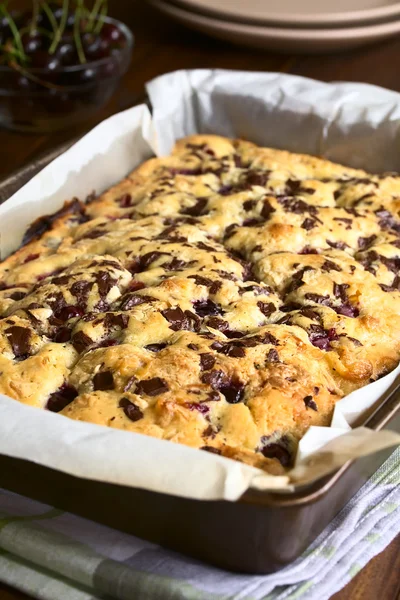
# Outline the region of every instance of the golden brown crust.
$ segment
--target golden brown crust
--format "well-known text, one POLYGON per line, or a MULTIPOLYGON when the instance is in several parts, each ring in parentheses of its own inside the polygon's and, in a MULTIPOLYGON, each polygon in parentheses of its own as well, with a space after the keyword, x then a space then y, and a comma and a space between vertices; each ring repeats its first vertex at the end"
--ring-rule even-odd
POLYGON ((329 425, 335 401, 386 373, 398 363, 400 352, 400 222, 400 177, 394 174, 375 176, 309 156, 254 146, 248 142, 200 134, 178 141, 170 157, 148 160, 118 184, 84 207, 76 201, 53 217, 35 224, 27 244, 0 264, 0 392, 33 406, 44 407, 76 419, 149 435, 216 452, 279 475, 292 462, 297 442, 310 425, 329 425))

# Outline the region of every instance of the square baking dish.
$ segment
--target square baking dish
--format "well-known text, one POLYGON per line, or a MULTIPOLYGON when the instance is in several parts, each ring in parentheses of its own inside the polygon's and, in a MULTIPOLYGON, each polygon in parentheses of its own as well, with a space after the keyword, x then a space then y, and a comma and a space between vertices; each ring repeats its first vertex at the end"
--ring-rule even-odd
MULTIPOLYGON (((223 568, 243 573, 262 574, 274 572, 296 559, 312 542, 393 451, 389 448, 369 456, 349 462, 333 474, 290 495, 249 490, 237 501, 200 501, 133 488, 79 478, 24 460, 0 455, 0 487, 151 541, 223 568)), ((12 175, 0 184, 0 204, 49 163, 72 145, 71 142, 43 156, 12 175)), ((400 432, 400 387, 399 385, 363 424, 377 431, 389 425, 392 430, 400 432)))

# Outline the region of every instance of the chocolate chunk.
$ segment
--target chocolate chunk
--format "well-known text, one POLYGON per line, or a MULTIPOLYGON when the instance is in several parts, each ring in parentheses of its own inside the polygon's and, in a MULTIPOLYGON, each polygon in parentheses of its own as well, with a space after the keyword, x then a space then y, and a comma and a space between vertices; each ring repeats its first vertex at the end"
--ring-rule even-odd
POLYGON ((359 316, 359 309, 353 306, 349 303, 344 303, 337 307, 332 307, 338 315, 339 314, 349 317, 354 318, 355 318, 359 316))
POLYGON ((62 322, 65 322, 72 318, 80 317, 84 314, 84 310, 80 307, 76 306, 64 306, 54 313, 54 317, 62 322))
POLYGON ((318 210, 316 206, 308 204, 308 203, 300 199, 295 198, 291 197, 283 196, 278 198, 278 202, 281 204, 285 211, 292 212, 296 214, 301 214, 308 213, 312 216, 318 221, 320 220, 315 216, 318 214, 318 210))
POLYGON ((360 347, 364 345, 358 340, 352 337, 348 336, 347 335, 347 339, 353 342, 353 343, 356 347, 360 347))
POLYGON ((233 358, 240 358, 244 357, 246 353, 244 348, 239 346, 229 344, 225 346, 225 348, 221 352, 233 358))
POLYGON ((269 219, 274 212, 276 212, 276 210, 266 198, 263 202, 263 206, 260 214, 265 220, 269 220, 269 219))
POLYGON ((215 357, 210 353, 203 353, 202 355, 201 353, 199 357, 200 361, 200 369, 203 371, 207 371, 212 369, 215 363, 215 357))
POLYGON ((258 186, 265 187, 269 179, 270 171, 250 170, 247 172, 245 186, 247 187, 258 186))
POLYGON ((223 371, 219 370, 211 370, 213 371, 208 371, 204 373, 201 377, 201 381, 206 384, 209 384, 214 390, 218 391, 223 383, 227 381, 227 377, 223 371))
POLYGON ((65 343, 71 340, 71 330, 67 327, 61 327, 61 328, 57 330, 53 337, 53 341, 56 343, 65 343))
MULTIPOLYGON (((78 305, 86 308, 87 304, 87 300, 90 292, 94 284, 93 282, 81 281, 76 281, 71 287, 71 293, 76 297, 78 305)), ((54 280, 51 282, 54 283, 54 280)))
POLYGON ((307 408, 309 408, 315 411, 318 411, 318 408, 316 404, 311 395, 309 395, 303 398, 304 402, 307 408))
POLYGON ((243 203, 243 209, 247 212, 251 210, 256 206, 257 202, 256 200, 248 200, 243 203))
POLYGON ((223 332, 227 331, 229 328, 229 324, 228 322, 216 317, 212 317, 207 320, 207 325, 212 328, 217 330, 223 332))
POLYGON ((394 272, 395 274, 399 273, 400 267, 400 257, 388 258, 382 255, 379 255, 379 260, 385 265, 388 270, 394 272))
POLYGON ((119 407, 123 409, 124 413, 131 421, 135 422, 143 418, 143 413, 141 409, 127 398, 124 397, 119 400, 119 407))
POLYGON ((337 264, 332 261, 327 259, 328 260, 325 260, 321 267, 321 270, 324 271, 329 272, 333 270, 334 271, 340 272, 343 270, 337 264))
POLYGON ((137 380, 137 379, 134 375, 130 377, 127 382, 123 389, 124 392, 129 392, 132 387, 137 380))
POLYGON ((267 362, 273 363, 280 362, 279 356, 277 351, 274 349, 270 349, 266 357, 267 362))
POLYGON ((199 346, 193 343, 190 343, 186 346, 190 349, 194 351, 198 351, 199 350, 199 346))
POLYGON ((129 320, 129 315, 124 314, 107 313, 105 317, 103 322, 105 329, 109 330, 115 327, 123 330, 127 328, 129 320))
POLYGON ((289 467, 292 462, 292 458, 289 450, 285 448, 281 445, 277 443, 271 443, 264 446, 261 451, 264 457, 273 459, 277 459, 284 467, 289 467))
POLYGON ((332 349, 330 342, 339 340, 338 336, 333 328, 326 330, 322 327, 318 325, 309 325, 309 338, 311 343, 315 346, 322 350, 328 351, 332 349))
POLYGON ((254 227, 260 225, 262 221, 256 218, 251 218, 253 219, 248 219, 244 220, 242 225, 245 227, 254 227))
POLYGON ((196 245, 198 248, 204 250, 208 252, 213 252, 217 251, 215 248, 202 242, 197 242, 196 245))
POLYGON ((236 341, 224 343, 218 341, 213 343, 211 347, 221 354, 235 358, 241 358, 245 356, 245 352, 244 343, 241 341, 236 341))
POLYGON ((316 220, 310 218, 306 218, 303 222, 301 226, 304 229, 308 231, 314 228, 317 224, 316 220))
POLYGON ((194 279, 197 286, 198 285, 202 285, 206 287, 210 287, 215 283, 213 280, 203 277, 199 275, 191 275, 187 278, 192 279, 194 279))
POLYGON ((11 299, 15 301, 18 301, 24 298, 27 294, 23 292, 19 291, 15 291, 8 297, 11 299))
POLYGON ((53 294, 51 294, 51 297, 47 299, 47 302, 50 307, 55 315, 60 312, 63 307, 67 306, 67 303, 62 293, 63 292, 57 292, 53 294))
POLYGON ((138 381, 136 384, 135 393, 141 395, 156 396, 168 392, 169 388, 166 382, 162 378, 156 377, 155 378, 144 380, 138 381))
POLYGON ((104 371, 96 374, 93 378, 93 387, 95 391, 100 390, 104 391, 106 390, 110 390, 114 389, 114 382, 113 375, 111 371, 104 371))
POLYGON ((14 354, 16 358, 22 359, 27 358, 31 350, 30 342, 31 336, 31 331, 24 327, 13 325, 5 330, 5 334, 12 348, 14 354))
POLYGON ((334 217, 333 220, 344 223, 346 225, 345 229, 347 230, 350 230, 353 222, 353 220, 349 218, 346 218, 334 217))
POLYGON ((217 448, 210 446, 204 446, 199 449, 215 454, 220 455, 221 455, 221 450, 217 448))
POLYGON ((273 303, 268 303, 260 301, 256 303, 261 312, 267 317, 268 317, 277 310, 273 303))
POLYGON ((226 227, 224 234, 223 240, 226 241, 233 236, 236 232, 238 225, 237 223, 233 223, 226 227))
POLYGON ((128 287, 129 291, 134 292, 142 289, 145 288, 145 284, 139 281, 133 280, 132 280, 129 285, 128 287))
POLYGON ((184 313, 180 307, 166 309, 161 312, 165 319, 171 323, 170 328, 174 330, 174 331, 178 331, 184 328, 185 321, 185 317, 184 313))
POLYGON ((190 331, 199 332, 201 328, 201 319, 195 314, 191 311, 187 310, 186 309, 184 313, 185 315, 184 330, 185 329, 190 331))
POLYGON ((77 390, 72 386, 65 383, 55 392, 50 395, 46 405, 46 409, 52 412, 58 413, 71 403, 78 395, 77 390))
POLYGON ((78 199, 74 198, 72 201, 64 203, 64 206, 58 211, 51 215, 47 215, 39 218, 32 223, 26 232, 23 238, 22 247, 31 241, 40 237, 47 231, 51 229, 54 222, 58 219, 69 214, 75 214, 83 217, 85 213, 85 207, 78 199))
POLYGON ((314 270, 313 267, 307 266, 301 269, 292 275, 292 280, 288 285, 285 290, 285 294, 287 295, 292 292, 296 290, 303 285, 304 285, 303 276, 307 271, 314 270))
POLYGON ((60 286, 61 285, 66 285, 68 284, 72 277, 72 275, 63 275, 61 276, 51 277, 50 283, 54 285, 60 286))
POLYGON ((191 207, 187 207, 181 210, 180 213, 196 217, 205 214, 205 209, 207 205, 208 201, 208 198, 205 198, 201 197, 196 199, 196 203, 192 206, 191 207))
POLYGON ((359 237, 357 243, 358 243, 358 247, 361 251, 365 250, 371 246, 372 246, 375 241, 378 237, 376 235, 372 235, 368 237, 359 237))
POLYGON ((340 298, 343 302, 347 302, 347 297, 346 290, 350 287, 349 284, 338 284, 334 282, 333 285, 333 291, 334 295, 336 298, 340 298))
POLYGON ((303 187, 304 181, 300 180, 296 180, 288 179, 286 183, 286 193, 293 195, 302 194, 306 193, 310 195, 314 194, 316 190, 312 188, 303 187))
POLYGON ((103 236, 107 234, 109 232, 102 230, 104 229, 96 228, 83 235, 80 239, 80 240, 89 239, 96 239, 103 236))
POLYGON ((186 169, 182 168, 180 169, 174 168, 170 168, 171 175, 183 175, 194 176, 201 175, 203 172, 202 168, 196 168, 190 169, 186 168, 186 169))
POLYGON ((99 294, 101 298, 105 298, 113 287, 117 284, 117 279, 113 278, 109 273, 105 271, 100 271, 96 276, 96 281, 98 288, 99 294))
POLYGON ((204 301, 194 301, 194 309, 197 315, 203 318, 207 316, 211 316, 218 315, 222 314, 222 310, 220 306, 210 300, 204 301))
POLYGON ((206 143, 200 144, 193 144, 189 143, 185 146, 193 151, 192 153, 202 159, 203 159, 202 153, 206 154, 212 157, 216 156, 215 155, 215 153, 211 148, 210 149, 206 143))
POLYGON ((244 397, 244 385, 241 381, 233 380, 226 384, 221 385, 218 390, 225 398, 228 403, 234 404, 238 403, 242 401, 244 397))
POLYGON ((142 304, 149 303, 156 301, 157 300, 153 297, 145 295, 129 295, 126 297, 124 296, 121 306, 121 310, 126 311, 131 309, 142 304))
POLYGON ((345 249, 349 247, 345 242, 341 242, 341 241, 336 242, 328 240, 326 240, 326 243, 332 248, 344 251, 345 249))
POLYGON ((257 336, 257 337, 260 341, 260 343, 264 344, 279 345, 279 343, 276 337, 269 333, 266 333, 261 336, 257 336))
POLYGON ((325 306, 329 306, 331 302, 330 301, 329 295, 323 296, 319 294, 311 293, 306 293, 305 295, 305 299, 309 300, 318 304, 324 305, 325 306))
POLYGON ((197 261, 190 261, 190 263, 186 262, 186 261, 175 258, 174 258, 169 262, 167 262, 162 264, 162 268, 163 268, 168 271, 175 271, 180 270, 190 265, 195 263, 197 261))
POLYGON ((151 264, 161 256, 168 256, 168 253, 164 252, 157 251, 153 251, 145 254, 137 259, 130 265, 128 269, 130 273, 134 275, 142 272, 148 269, 151 264))
POLYGON ((165 343, 159 343, 157 344, 150 344, 146 346, 145 345, 145 349, 153 352, 158 352, 162 350, 167 347, 167 344, 165 343))
POLYGON ((307 255, 314 254, 318 254, 318 251, 315 249, 309 246, 305 246, 299 253, 301 255, 307 255))
POLYGON ((170 322, 170 328, 175 331, 184 330, 189 330, 197 332, 199 331, 201 326, 201 322, 200 318, 189 310, 182 311, 180 307, 166 309, 160 313, 170 322))
POLYGON ((39 253, 34 253, 36 254, 29 254, 25 259, 23 262, 25 264, 32 261, 37 259, 40 255, 39 253))
POLYGON ((127 208, 132 206, 133 204, 133 200, 131 194, 127 194, 129 193, 123 195, 115 201, 118 203, 121 208, 127 208))
POLYGON ((74 335, 72 339, 72 343, 74 347, 77 352, 81 353, 88 349, 94 343, 92 339, 82 331, 79 331, 74 335))
POLYGON ((273 291, 269 286, 265 286, 263 287, 260 285, 247 285, 240 289, 239 290, 239 294, 243 294, 247 292, 252 292, 256 295, 267 295, 272 293, 273 291))

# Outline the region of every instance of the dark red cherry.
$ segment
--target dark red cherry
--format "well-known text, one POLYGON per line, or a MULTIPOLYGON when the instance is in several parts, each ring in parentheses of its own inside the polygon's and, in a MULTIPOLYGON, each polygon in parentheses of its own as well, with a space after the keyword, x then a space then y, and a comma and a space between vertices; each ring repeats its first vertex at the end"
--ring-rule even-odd
POLYGON ((34 53, 31 58, 32 60, 30 66, 34 68, 38 68, 47 70, 47 71, 51 72, 55 71, 60 68, 61 64, 59 59, 56 55, 51 55, 47 52, 43 50, 40 50, 34 53))
MULTIPOLYGON (((55 3, 51 3, 51 9, 55 18, 57 21, 61 21, 61 19, 63 15, 63 8, 59 6, 58 7, 55 3)), ((70 28, 73 27, 75 20, 75 15, 73 12, 69 12, 67 18, 66 27, 70 28)))
POLYGON ((122 32, 119 27, 111 23, 105 23, 102 28, 100 34, 101 38, 108 40, 113 43, 117 42, 118 41, 122 38, 122 32))
POLYGON ((67 41, 65 42, 61 42, 57 49, 55 54, 58 59, 63 66, 71 66, 77 64, 77 57, 76 50, 72 42, 67 41))
POLYGON ((40 88, 37 83, 36 83, 27 77, 22 75, 20 75, 17 79, 16 84, 17 88, 25 92, 30 92, 39 90, 40 88))
POLYGON ((28 55, 32 55, 34 54, 43 47, 43 39, 42 35, 38 32, 31 33, 27 33, 22 35, 21 39, 25 53, 28 55))

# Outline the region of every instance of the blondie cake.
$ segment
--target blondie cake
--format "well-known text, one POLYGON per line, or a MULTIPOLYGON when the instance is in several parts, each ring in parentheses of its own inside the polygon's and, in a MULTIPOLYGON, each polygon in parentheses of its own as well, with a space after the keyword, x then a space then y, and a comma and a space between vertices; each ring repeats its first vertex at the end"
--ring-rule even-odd
POLYGON ((328 426, 337 400, 389 372, 400 361, 400 176, 394 174, 372 175, 310 156, 258 147, 248 142, 209 135, 197 135, 178 141, 170 157, 150 159, 105 193, 82 202, 75 198, 55 214, 38 219, 27 231, 22 247, 0 264, 0 392, 26 404, 56 412, 66 417, 165 439, 226 456, 279 475, 292 465, 298 441, 311 425, 328 426))

